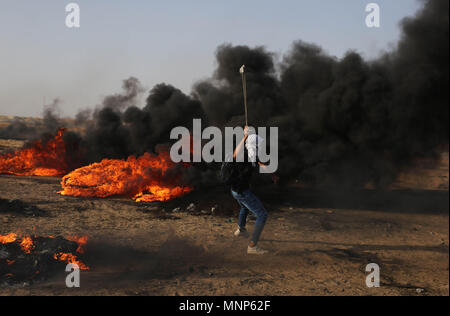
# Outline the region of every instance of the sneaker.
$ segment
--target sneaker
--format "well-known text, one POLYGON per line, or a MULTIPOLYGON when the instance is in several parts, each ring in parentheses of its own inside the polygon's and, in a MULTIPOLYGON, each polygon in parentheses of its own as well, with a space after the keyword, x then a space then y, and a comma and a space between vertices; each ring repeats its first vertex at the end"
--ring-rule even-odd
POLYGON ((259 246, 251 247, 249 245, 247 252, 248 254, 257 255, 263 255, 268 253, 268 251, 266 250, 264 250, 258 247, 259 246))
POLYGON ((249 234, 247 230, 241 230, 240 228, 236 230, 234 234, 236 238, 237 237, 241 237, 248 238, 249 236, 249 234))

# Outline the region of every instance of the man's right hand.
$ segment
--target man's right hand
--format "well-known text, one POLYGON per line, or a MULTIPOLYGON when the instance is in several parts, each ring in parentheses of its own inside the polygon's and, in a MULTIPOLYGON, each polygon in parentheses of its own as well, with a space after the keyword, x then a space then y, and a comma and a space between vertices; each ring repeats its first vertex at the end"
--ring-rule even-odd
POLYGON ((244 128, 244 137, 248 137, 249 133, 249 128, 250 127, 246 126, 244 128))

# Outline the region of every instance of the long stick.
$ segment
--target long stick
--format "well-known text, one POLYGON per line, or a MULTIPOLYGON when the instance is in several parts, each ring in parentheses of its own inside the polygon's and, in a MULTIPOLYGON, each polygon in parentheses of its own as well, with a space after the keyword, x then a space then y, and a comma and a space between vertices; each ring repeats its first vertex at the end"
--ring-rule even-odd
POLYGON ((243 92, 244 100, 245 112, 245 116, 246 126, 248 126, 248 114, 247 97, 246 78, 245 69, 245 65, 243 65, 240 69, 241 77, 242 75, 243 92))

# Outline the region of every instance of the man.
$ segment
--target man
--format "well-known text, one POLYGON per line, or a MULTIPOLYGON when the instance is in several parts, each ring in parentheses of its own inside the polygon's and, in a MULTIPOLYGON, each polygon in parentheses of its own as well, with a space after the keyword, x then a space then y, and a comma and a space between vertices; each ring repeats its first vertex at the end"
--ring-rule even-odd
MULTIPOLYGON (((234 235, 237 237, 249 237, 249 233, 246 229, 247 218, 250 211, 256 216, 256 221, 254 229, 247 251, 248 254, 257 255, 263 255, 269 252, 258 247, 258 242, 267 220, 268 214, 262 203, 254 193, 250 189, 250 180, 255 168, 259 166, 263 168, 266 166, 257 160, 258 147, 265 140, 255 134, 249 135, 249 129, 247 125, 244 130, 244 137, 235 150, 233 156, 234 162, 243 149, 247 153, 248 161, 241 163, 235 163, 234 171, 230 181, 232 194, 241 207, 239 218, 238 228, 234 235)), ((274 183, 278 183, 278 176, 272 175, 274 183)))

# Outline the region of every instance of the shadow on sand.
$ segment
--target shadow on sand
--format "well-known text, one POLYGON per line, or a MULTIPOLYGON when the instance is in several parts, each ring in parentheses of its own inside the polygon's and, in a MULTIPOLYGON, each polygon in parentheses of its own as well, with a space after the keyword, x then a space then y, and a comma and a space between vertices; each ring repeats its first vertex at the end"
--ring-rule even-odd
POLYGON ((367 210, 395 213, 438 214, 449 214, 449 191, 403 190, 384 191, 378 190, 358 190, 350 191, 305 189, 286 187, 287 188, 264 189, 258 190, 265 201, 273 204, 280 203, 294 207, 305 208, 317 208, 367 210))

